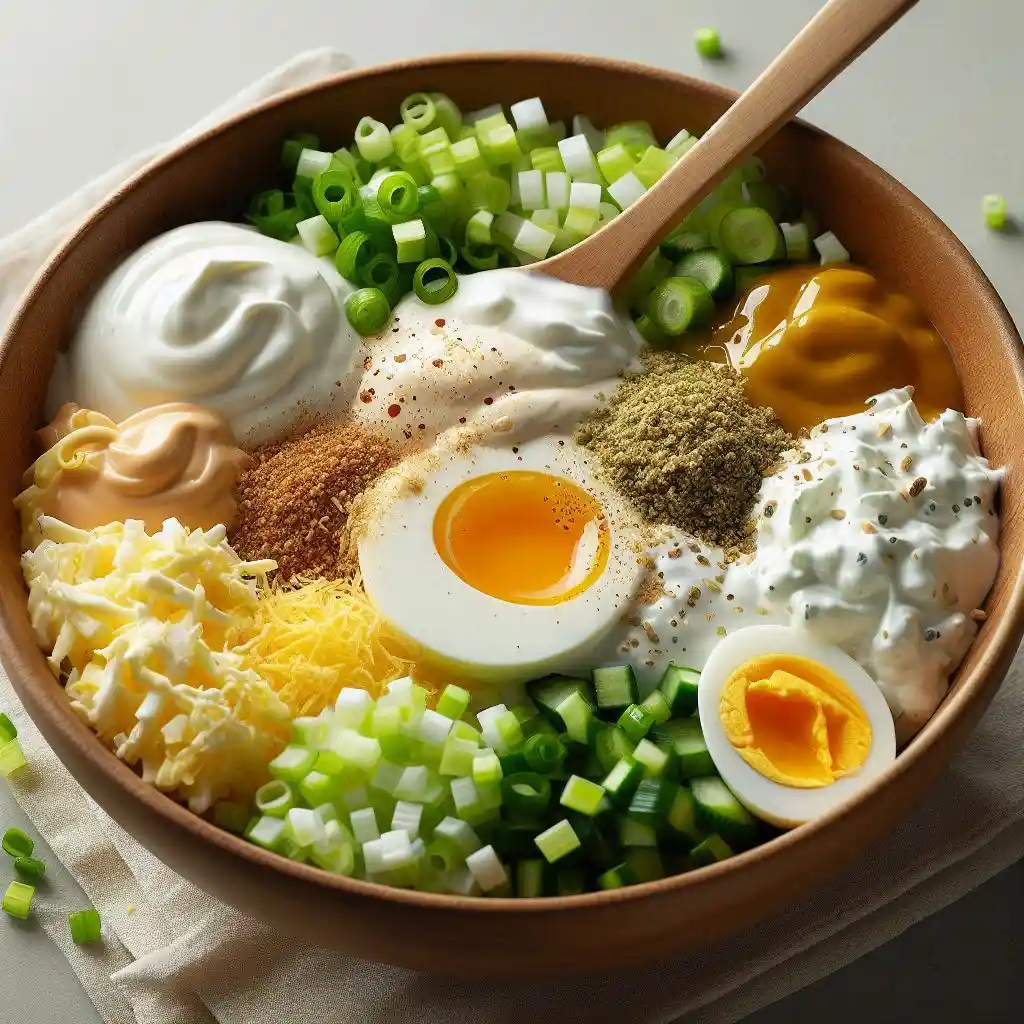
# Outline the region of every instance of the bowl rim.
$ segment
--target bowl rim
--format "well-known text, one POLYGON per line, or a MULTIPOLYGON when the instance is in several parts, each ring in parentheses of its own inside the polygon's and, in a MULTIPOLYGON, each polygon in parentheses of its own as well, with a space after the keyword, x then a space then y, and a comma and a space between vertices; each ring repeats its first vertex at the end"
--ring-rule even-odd
MULTIPOLYGON (((1024 634, 1024 566, 1018 567, 1008 595, 1006 610, 990 636, 985 652, 955 693, 947 696, 923 729, 887 769, 869 785, 822 816, 722 862, 685 873, 615 890, 551 897, 471 897, 406 890, 334 874, 266 850, 216 826, 146 782, 107 748, 70 708, 50 715, 48 695, 34 690, 44 674, 25 664, 9 624, 9 607, 0 604, 0 656, 20 697, 48 719, 48 723, 113 785, 135 797, 160 819, 160 826, 184 831, 197 841, 213 843, 221 852, 335 893, 387 901, 413 908, 501 915, 583 911, 690 889, 731 878, 753 865, 781 858, 798 848, 808 848, 849 813, 871 802, 875 795, 912 771, 930 750, 938 745, 955 722, 978 704, 982 710, 998 688, 1024 634)), ((739 93, 718 84, 640 62, 565 52, 497 50, 456 52, 353 68, 274 95, 201 131, 145 165, 90 210, 39 269, 14 308, 0 342, 0 363, 5 361, 26 313, 97 220, 128 193, 201 145, 255 115, 352 80, 385 77, 397 71, 430 72, 449 65, 508 63, 581 64, 608 72, 661 79, 729 104, 739 93)), ((846 143, 796 117, 788 126, 827 139, 849 163, 882 179, 918 217, 929 223, 959 255, 967 286, 989 306, 1002 335, 1018 342, 1006 351, 1019 389, 1024 394, 1024 349, 1011 316, 990 281, 964 245, 935 213, 884 169, 846 143)))

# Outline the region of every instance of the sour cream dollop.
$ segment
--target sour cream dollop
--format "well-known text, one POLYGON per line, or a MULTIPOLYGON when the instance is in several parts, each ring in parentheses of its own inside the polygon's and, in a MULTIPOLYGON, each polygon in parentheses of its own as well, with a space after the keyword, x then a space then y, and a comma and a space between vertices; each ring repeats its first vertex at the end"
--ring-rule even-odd
POLYGON ((947 692, 949 674, 956 669, 977 634, 980 607, 995 579, 999 561, 996 497, 1001 475, 978 452, 974 422, 949 409, 930 422, 923 421, 907 388, 877 395, 864 413, 829 420, 813 429, 797 456, 762 485, 757 554, 751 566, 762 603, 773 615, 845 650, 872 674, 892 708, 901 739, 913 734, 930 717, 947 692))
POLYGON ((145 244, 110 275, 91 302, 68 353, 55 403, 69 399, 120 421, 145 408, 169 402, 198 403, 224 416, 240 443, 257 444, 273 439, 304 415, 347 406, 358 378, 353 371, 360 342, 344 316, 343 301, 351 289, 328 261, 319 260, 297 245, 280 242, 243 226, 204 221, 175 229, 145 244))

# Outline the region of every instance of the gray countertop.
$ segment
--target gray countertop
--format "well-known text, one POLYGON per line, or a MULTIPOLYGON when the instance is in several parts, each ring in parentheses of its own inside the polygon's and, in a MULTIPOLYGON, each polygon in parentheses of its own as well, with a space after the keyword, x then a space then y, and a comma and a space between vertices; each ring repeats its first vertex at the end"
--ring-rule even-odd
MULTIPOLYGON (((114 163, 143 147, 174 135, 235 91, 300 50, 327 45, 343 48, 364 64, 434 52, 502 48, 579 51, 644 61, 743 88, 818 8, 820 0, 651 0, 571 2, 567 0, 527 0, 506 4, 451 0, 436 6, 403 0, 358 6, 331 0, 158 0, 145 4, 124 0, 51 0, 47 3, 0 0, 0 234, 17 227, 114 163), (691 33, 704 24, 719 28, 729 58, 711 65, 697 58, 691 33)), ((865 152, 910 187, 956 231, 990 276, 1018 323, 1024 322, 1024 236, 986 232, 979 210, 982 194, 1002 191, 1024 221, 1024 135, 1019 128, 1024 71, 1017 48, 1024 37, 1024 4, 1011 0, 927 0, 808 108, 805 117, 865 152)), ((948 1020, 1009 1021, 1010 970, 1020 963, 1020 945, 1010 945, 1011 915, 1024 904, 1024 870, 1020 865, 846 970, 751 1018, 761 1024, 824 1017, 843 1021, 854 999, 859 1020, 948 1020), (963 965, 965 941, 975 968, 963 965)), ((0 923, 0 1018, 25 1024, 91 1024, 99 1019, 61 955, 40 930, 4 918, 0 923)), ((27 824, 5 788, 0 784, 0 826, 27 824)), ((66 875, 54 868, 53 885, 72 902, 82 898, 66 875)))

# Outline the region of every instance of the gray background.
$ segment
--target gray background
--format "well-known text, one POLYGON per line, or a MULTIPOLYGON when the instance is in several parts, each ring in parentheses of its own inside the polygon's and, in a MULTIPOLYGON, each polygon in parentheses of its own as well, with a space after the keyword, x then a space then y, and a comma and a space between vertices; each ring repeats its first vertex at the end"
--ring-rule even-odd
MULTIPOLYGON (((363 64, 433 52, 480 48, 571 50, 645 61, 744 88, 819 6, 819 0, 447 0, 437 3, 393 0, 360 4, 333 0, 0 0, 0 234, 25 222, 104 169, 140 148, 174 135, 245 84, 302 49, 330 45, 344 48, 363 64), (730 57, 721 63, 701 63, 691 44, 693 30, 706 24, 719 28, 730 57)), ((978 209, 982 194, 1002 191, 1024 219, 1024 142, 1020 114, 1024 83, 1024 5, 1017 0, 926 0, 808 108, 805 117, 862 150, 907 184, 957 232, 989 274, 1019 324, 1024 322, 1024 237, 986 232, 978 209)), ((752 1017, 756 1024, 811 1020, 936 1021, 1006 1021, 1022 1019, 1019 1001, 1011 1000, 1011 974, 1022 964, 1018 917, 1024 906, 1024 865, 1020 865, 836 975, 752 1017)), ((40 930, 5 918, 0 921, 0 1019, 28 1024, 91 1024, 98 1019, 60 954, 40 930)), ((28 824, 0 784, 0 826, 28 824)), ((82 898, 50 859, 53 883, 71 904, 82 898)))

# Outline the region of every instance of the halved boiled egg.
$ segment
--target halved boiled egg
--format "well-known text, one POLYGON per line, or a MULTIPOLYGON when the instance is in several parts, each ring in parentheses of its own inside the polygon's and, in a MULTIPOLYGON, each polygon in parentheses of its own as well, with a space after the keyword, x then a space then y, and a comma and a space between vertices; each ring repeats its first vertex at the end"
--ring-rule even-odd
POLYGON ((364 588, 384 618, 435 657, 486 680, 522 679, 556 669, 605 633, 630 606, 642 569, 629 543, 633 536, 616 496, 588 474, 569 443, 546 438, 507 449, 482 447, 432 454, 430 468, 410 486, 400 485, 400 474, 387 481, 381 495, 371 500, 374 510, 357 543, 364 588))
POLYGON ((826 813, 868 784, 891 764, 896 754, 895 731, 891 712, 878 686, 858 663, 836 647, 818 642, 797 628, 765 625, 740 629, 715 646, 701 674, 698 691, 698 710, 705 743, 719 773, 738 799, 756 816, 782 827, 793 827, 826 813))

